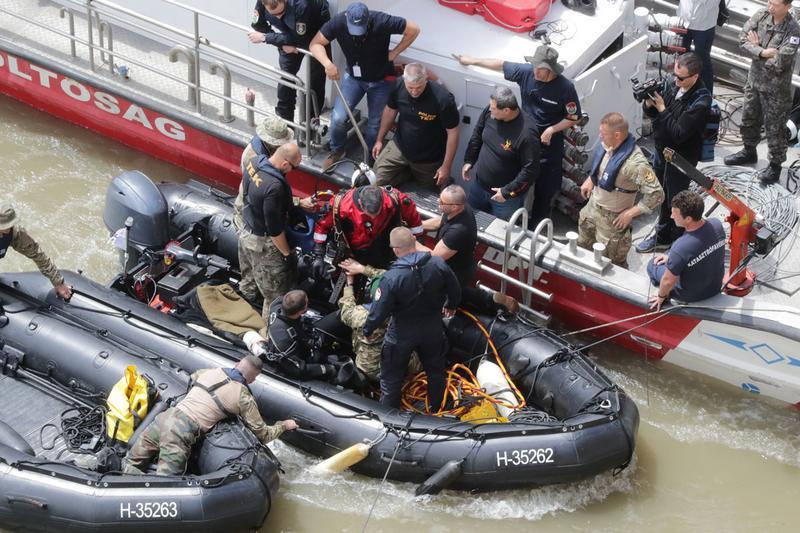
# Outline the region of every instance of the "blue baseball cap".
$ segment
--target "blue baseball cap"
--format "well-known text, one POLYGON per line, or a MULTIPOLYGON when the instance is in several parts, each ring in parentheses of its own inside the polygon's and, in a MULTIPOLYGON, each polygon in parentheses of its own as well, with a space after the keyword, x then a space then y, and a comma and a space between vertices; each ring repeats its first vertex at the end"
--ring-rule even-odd
POLYGON ((346 12, 346 17, 348 32, 354 36, 362 36, 367 32, 367 28, 369 17, 369 12, 368 7, 363 3, 358 2, 348 5, 346 12))

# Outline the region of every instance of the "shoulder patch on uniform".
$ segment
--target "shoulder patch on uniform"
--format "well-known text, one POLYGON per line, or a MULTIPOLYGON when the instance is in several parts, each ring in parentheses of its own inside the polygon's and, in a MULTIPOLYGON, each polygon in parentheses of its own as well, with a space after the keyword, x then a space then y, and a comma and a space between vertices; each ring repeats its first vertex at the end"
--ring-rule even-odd
POLYGON ((254 9, 251 21, 251 24, 254 24, 258 22, 259 18, 259 14, 257 9, 254 9))
POLYGON ((575 115, 577 112, 577 103, 575 102, 568 102, 566 105, 566 109, 567 113, 571 115, 575 115))
POLYGON ((652 169, 649 169, 645 172, 644 177, 644 181, 649 184, 653 184, 656 180, 657 182, 657 177, 655 173, 652 169))
POLYGON ((373 299, 375 301, 376 301, 380 300, 381 296, 381 290, 382 289, 378 288, 373 299))
POLYGON ((791 36, 789 40, 790 44, 791 44, 795 45, 800 44, 800 37, 795 36, 791 36))
POLYGON ((303 22, 297 22, 295 28, 297 34, 301 36, 305 35, 307 30, 307 25, 303 22))
POLYGON ((269 314, 269 323, 270 325, 273 324, 276 319, 277 315, 276 311, 269 314))

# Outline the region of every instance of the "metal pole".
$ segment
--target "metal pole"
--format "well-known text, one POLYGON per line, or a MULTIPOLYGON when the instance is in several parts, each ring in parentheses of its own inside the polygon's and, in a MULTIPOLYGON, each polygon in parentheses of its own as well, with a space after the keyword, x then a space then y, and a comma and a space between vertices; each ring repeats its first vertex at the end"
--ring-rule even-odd
POLYGON ((195 35, 194 56, 195 86, 194 88, 196 96, 195 101, 197 113, 201 113, 201 93, 200 88, 201 84, 200 75, 200 51, 199 46, 200 46, 199 23, 199 15, 195 10, 194 15, 194 30, 195 35))
POLYGON ((70 9, 61 7, 60 12, 60 18, 67 16, 68 20, 69 33, 73 37, 70 40, 70 51, 72 57, 76 59, 76 44, 74 38, 75 33, 74 16, 73 12, 70 9))
MULTIPOLYGON (((216 75, 219 70, 223 78, 223 94, 230 99, 231 95, 231 74, 229 68, 223 63, 219 61, 216 61, 211 64, 209 68, 212 75, 216 75)), ((223 104, 223 116, 219 119, 223 122, 227 123, 232 122, 234 118, 231 113, 231 101, 226 99, 223 104)))
POLYGON ((335 88, 342 101, 345 110, 354 128, 357 137, 362 147, 363 153, 363 160, 365 163, 369 161, 369 152, 367 144, 360 130, 353 114, 345 98, 337 80, 332 80, 335 88))
POLYGON ((89 54, 90 70, 94 71, 95 67, 94 60, 94 45, 93 36, 92 13, 91 0, 87 0, 86 4, 87 14, 88 41, 89 45, 89 54))
POLYGON ((305 145, 306 153, 309 158, 311 157, 311 123, 316 111, 312 102, 312 85, 311 72, 312 62, 317 59, 310 55, 305 58, 306 63, 305 74, 306 81, 305 104, 305 145))

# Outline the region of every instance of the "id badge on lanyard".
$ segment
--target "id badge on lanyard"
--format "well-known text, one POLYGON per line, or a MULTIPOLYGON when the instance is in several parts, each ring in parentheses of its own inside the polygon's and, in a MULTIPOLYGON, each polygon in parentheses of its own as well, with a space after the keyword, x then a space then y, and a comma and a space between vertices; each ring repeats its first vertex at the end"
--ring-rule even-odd
POLYGON ((353 77, 357 78, 361 78, 362 74, 360 66, 356 64, 352 66, 353 77))

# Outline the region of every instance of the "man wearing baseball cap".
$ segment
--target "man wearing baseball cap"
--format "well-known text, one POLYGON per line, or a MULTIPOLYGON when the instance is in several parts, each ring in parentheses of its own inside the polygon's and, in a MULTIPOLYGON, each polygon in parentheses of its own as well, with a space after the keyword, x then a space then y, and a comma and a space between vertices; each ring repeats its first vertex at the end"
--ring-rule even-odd
MULTIPOLYGON (((412 21, 377 11, 370 11, 364 3, 358 2, 349 5, 346 10, 325 23, 311 42, 310 51, 324 66, 327 77, 332 80, 340 80, 340 72, 325 49, 334 39, 339 43, 347 63, 347 69, 341 80, 341 90, 348 106, 352 109, 367 95, 368 115, 366 141, 370 151, 377 136, 381 117, 392 87, 391 82, 395 79, 393 60, 415 40, 420 31, 419 26, 412 21), (392 34, 402 34, 401 41, 390 50, 390 39, 392 34)), ((344 156, 347 133, 347 114, 342 99, 337 97, 332 113, 330 143, 330 153, 322 165, 323 172, 344 156)))
POLYGON ((57 295, 65 301, 72 297, 72 288, 66 284, 63 276, 59 273, 57 268, 51 260, 41 249, 38 244, 19 223, 19 219, 14 208, 10 203, 0 206, 0 259, 4 258, 9 247, 32 260, 37 266, 41 273, 50 280, 54 287, 57 295))
POLYGON ((520 88, 523 110, 533 117, 540 133, 541 147, 541 173, 536 182, 534 203, 531 212, 530 223, 533 227, 542 219, 549 217, 552 199, 561 188, 562 162, 564 147, 563 131, 575 125, 581 116, 581 109, 579 99, 573 83, 563 75, 563 67, 558 61, 558 52, 550 46, 540 45, 532 56, 525 56, 526 63, 515 63, 499 59, 475 58, 464 55, 455 55, 456 59, 464 66, 474 65, 503 72, 506 80, 517 83, 520 88))

